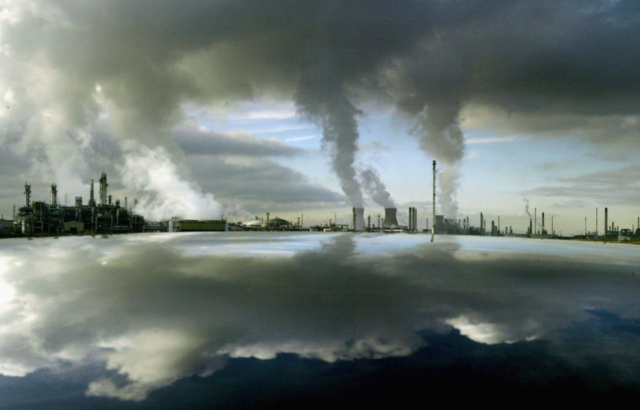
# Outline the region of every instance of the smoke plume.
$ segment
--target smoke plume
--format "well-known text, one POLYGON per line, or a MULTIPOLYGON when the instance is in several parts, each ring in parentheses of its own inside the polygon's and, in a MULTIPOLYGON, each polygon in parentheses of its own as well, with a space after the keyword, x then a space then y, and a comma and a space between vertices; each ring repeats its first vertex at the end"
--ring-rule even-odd
POLYGON ((213 195, 202 193, 198 186, 180 177, 178 170, 165 149, 161 147, 151 149, 141 145, 131 143, 126 144, 124 165, 121 169, 122 180, 129 190, 137 194, 139 201, 134 211, 151 220, 165 220, 174 217, 179 217, 192 219, 219 219, 222 215, 222 206, 215 201, 213 195))
POLYGON ((323 132, 322 146, 331 154, 331 164, 333 169, 340 181, 341 187, 351 206, 359 208, 363 206, 363 199, 360 185, 356 177, 354 166, 355 155, 357 151, 357 141, 359 137, 355 115, 360 113, 344 94, 343 88, 339 85, 330 86, 332 79, 321 81, 320 79, 312 78, 302 85, 297 96, 297 104, 299 113, 322 126, 323 132))
POLYGON ((523 198, 523 200, 525 203, 525 211, 529 217, 530 219, 534 219, 533 218, 529 210, 529 200, 525 198, 523 198))
POLYGON ((384 184, 380 179, 378 174, 373 168, 369 168, 359 173, 364 187, 374 201, 379 205, 385 208, 396 208, 395 203, 391 197, 384 184))

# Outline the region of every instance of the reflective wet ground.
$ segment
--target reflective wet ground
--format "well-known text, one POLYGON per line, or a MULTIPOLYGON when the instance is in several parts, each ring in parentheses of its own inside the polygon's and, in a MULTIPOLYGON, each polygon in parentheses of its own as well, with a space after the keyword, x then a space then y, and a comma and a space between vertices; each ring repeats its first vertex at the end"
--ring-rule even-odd
POLYGON ((399 405, 417 398, 430 404, 432 392, 460 390, 458 401, 491 400, 509 393, 543 403, 556 394, 591 399, 640 398, 640 250, 637 246, 566 241, 467 237, 438 237, 432 244, 428 235, 391 234, 257 233, 150 234, 92 238, 5 240, 0 242, 0 391, 0 408, 187 408, 324 407, 338 403, 399 405))

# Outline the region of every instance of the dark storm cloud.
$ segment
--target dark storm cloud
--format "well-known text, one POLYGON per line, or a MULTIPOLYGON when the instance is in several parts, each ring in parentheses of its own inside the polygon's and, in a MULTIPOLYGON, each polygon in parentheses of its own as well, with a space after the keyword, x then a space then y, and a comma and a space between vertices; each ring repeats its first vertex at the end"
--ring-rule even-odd
POLYGON ((33 1, 8 4, 1 15, 2 96, 10 109, 2 109, 4 135, 8 126, 19 130, 23 150, 41 148, 47 164, 42 173, 56 172, 61 180, 88 168, 81 149, 66 134, 84 132, 104 113, 112 131, 122 139, 133 139, 153 148, 159 144, 175 151, 170 129, 183 122, 185 103, 214 107, 266 96, 294 100, 300 114, 323 128, 323 141, 344 192, 353 204, 361 201, 361 189, 354 170, 357 151, 359 106, 371 98, 393 105, 415 123, 414 133, 420 140, 420 147, 440 161, 444 169, 440 179, 444 209, 455 215, 458 166, 465 153, 461 122, 509 133, 531 133, 546 136, 572 135, 615 147, 638 146, 639 136, 637 96, 640 87, 639 60, 640 11, 629 1, 505 1, 481 2, 403 1, 390 3, 365 1, 260 1, 226 2, 137 2, 117 1, 105 3, 33 1), (508 119, 498 124, 494 120, 502 116, 508 119))
POLYGON ((191 129, 186 127, 182 127, 174 130, 174 138, 179 147, 183 150, 186 155, 234 156, 255 157, 291 157, 303 154, 305 151, 299 148, 293 147, 275 138, 267 139, 258 137, 249 133, 239 132, 224 133, 191 129))
MULTIPOLYGON (((87 394, 142 401, 150 392, 194 374, 208 375, 222 368, 228 358, 249 357, 271 359, 281 352, 332 362, 340 360, 369 359, 409 355, 424 344, 416 332, 427 328, 445 332, 454 327, 473 341, 489 344, 544 339, 558 343, 560 353, 570 355, 573 341, 561 332, 569 325, 591 318, 586 309, 605 310, 627 317, 638 317, 638 309, 633 305, 640 282, 630 273, 638 268, 638 257, 630 248, 591 244, 561 243, 554 248, 541 241, 532 249, 527 241, 468 239, 427 244, 428 236, 355 235, 270 235, 246 233, 242 234, 148 235, 88 240, 84 238, 42 239, 31 242, 8 241, 0 254, 0 294, 4 326, 0 330, 0 373, 19 376, 53 365, 59 360, 81 363, 104 361, 112 374, 88 381, 87 394), (113 371, 125 378, 119 381, 113 371)), ((604 339, 605 343, 632 345, 636 339, 604 339)), ((625 349, 627 363, 639 362, 632 349, 625 349)), ((581 350, 579 358, 603 340, 599 339, 581 350)))
POLYGON ((205 157, 195 157, 190 160, 193 171, 193 175, 207 191, 216 192, 217 197, 220 201, 227 202, 237 200, 241 202, 245 208, 260 212, 280 210, 285 211, 294 211, 298 213, 302 210, 319 208, 342 203, 345 199, 340 195, 321 186, 313 184, 301 173, 267 159, 252 158, 247 161, 236 162, 219 160, 211 160, 205 157), (215 174, 215 178, 210 177, 215 174))

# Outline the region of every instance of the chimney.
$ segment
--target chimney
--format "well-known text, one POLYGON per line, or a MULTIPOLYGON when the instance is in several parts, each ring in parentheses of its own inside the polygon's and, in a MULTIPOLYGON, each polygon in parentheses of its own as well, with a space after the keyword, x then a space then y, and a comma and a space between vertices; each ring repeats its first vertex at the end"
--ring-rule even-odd
POLYGON ((604 235, 607 236, 608 234, 608 228, 609 230, 608 223, 608 209, 609 208, 605 207, 605 214, 604 218, 605 218, 604 224, 605 228, 604 235))
POLYGON ((364 214, 364 208, 355 208, 354 206, 353 211, 353 221, 354 231, 363 231, 365 227, 364 214))
POLYGON ((95 206, 94 191, 94 181, 95 180, 91 179, 90 193, 89 206, 93 207, 95 206))
POLYGON ((31 185, 25 183, 25 193, 24 191, 26 198, 26 207, 30 207, 30 201, 31 189, 31 185))
POLYGON ((53 206, 57 205, 57 186, 56 184, 52 184, 51 186, 50 195, 50 204, 53 206))
POLYGON ((431 241, 432 243, 434 240, 435 231, 436 215, 436 162, 434 159, 433 164, 433 216, 433 223, 431 241))
POLYGON ((417 210, 414 206, 412 214, 412 230, 417 232, 417 220, 418 222, 417 215, 417 210))
POLYGON ((108 188, 106 172, 105 174, 104 171, 101 176, 100 183, 100 205, 106 205, 107 203, 107 186, 108 188))

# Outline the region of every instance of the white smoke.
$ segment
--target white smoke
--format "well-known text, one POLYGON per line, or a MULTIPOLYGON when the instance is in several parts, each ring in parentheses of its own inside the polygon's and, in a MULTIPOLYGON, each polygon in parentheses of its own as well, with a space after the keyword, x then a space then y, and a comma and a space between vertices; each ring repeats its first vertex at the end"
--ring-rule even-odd
POLYGON ((180 177, 177 167, 172 161, 166 149, 159 147, 152 149, 136 143, 129 142, 124 144, 125 160, 121 172, 122 181, 129 190, 135 192, 139 200, 138 205, 135 210, 147 219, 158 220, 168 219, 176 216, 189 219, 217 219, 221 218, 223 207, 215 201, 213 195, 203 193, 197 185, 180 177))
POLYGON ((377 172, 371 167, 360 172, 360 176, 362 181, 362 185, 376 203, 385 208, 396 208, 395 203, 391 197, 384 184, 381 180, 377 172))
POLYGON ((438 182, 440 188, 439 199, 443 215, 454 220, 457 216, 458 206, 456 195, 460 177, 459 166, 465 152, 464 136, 458 123, 458 115, 457 107, 439 107, 429 106, 426 114, 419 116, 419 125, 414 131, 420 139, 420 147, 429 155, 435 157, 442 170, 439 175, 438 182))

